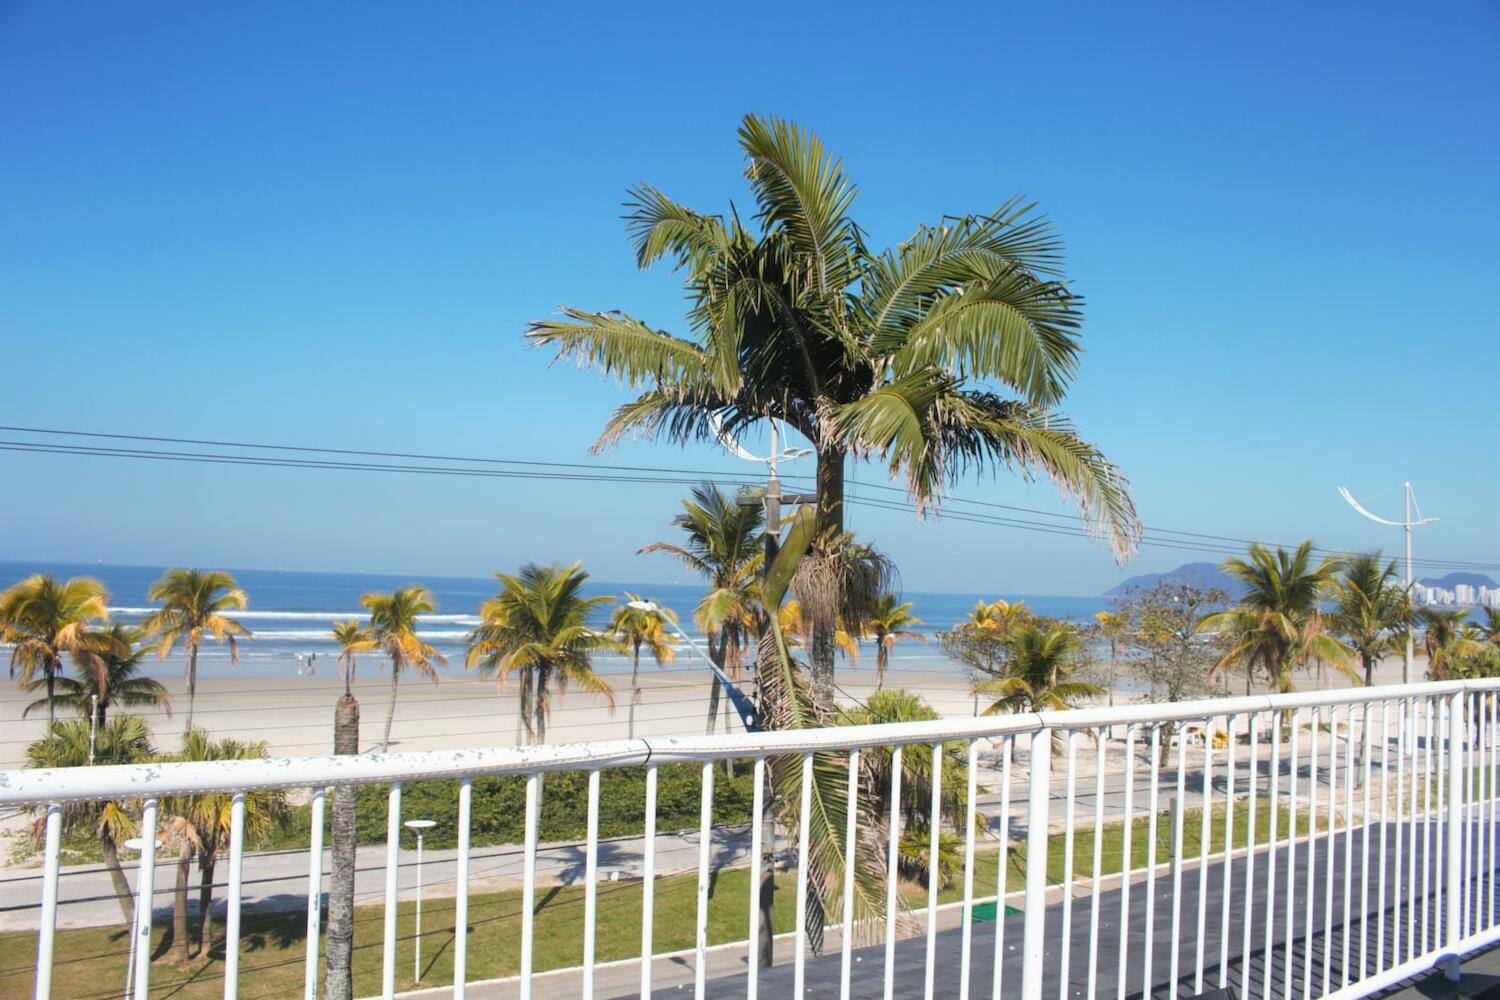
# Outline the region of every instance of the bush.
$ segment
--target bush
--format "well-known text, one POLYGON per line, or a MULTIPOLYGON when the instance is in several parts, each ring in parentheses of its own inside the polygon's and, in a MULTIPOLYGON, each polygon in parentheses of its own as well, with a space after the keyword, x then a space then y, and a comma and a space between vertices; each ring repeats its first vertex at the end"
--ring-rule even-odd
MULTIPOLYGON (((475 846, 523 842, 524 836, 526 781, 524 775, 473 779, 470 845, 475 846)), ((539 840, 583 840, 587 832, 588 772, 581 771, 547 773, 542 780, 539 840)), ((644 831, 645 767, 631 767, 600 772, 599 837, 638 835, 644 831)), ((459 780, 413 782, 402 787, 402 819, 433 819, 436 825, 424 835, 427 847, 455 848, 459 780)), ((658 766, 657 829, 664 832, 696 827, 700 819, 701 765, 672 764, 658 766)), ((721 770, 715 775, 713 816, 716 824, 748 823, 753 802, 753 775, 747 763, 730 779, 721 770)), ((357 838, 360 845, 385 842, 389 788, 378 785, 360 786, 357 796, 357 838)), ((306 845, 310 828, 310 807, 302 806, 290 817, 269 846, 286 847, 306 845)), ((402 846, 415 847, 415 834, 402 827, 402 846)))

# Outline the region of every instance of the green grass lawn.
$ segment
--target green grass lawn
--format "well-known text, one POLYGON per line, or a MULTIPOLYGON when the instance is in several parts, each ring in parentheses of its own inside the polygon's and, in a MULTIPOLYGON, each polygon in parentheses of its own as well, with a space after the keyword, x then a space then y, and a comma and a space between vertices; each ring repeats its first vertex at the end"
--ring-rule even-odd
MULTIPOLYGON (((305 913, 248 914, 244 916, 240 992, 245 997, 281 997, 299 992, 303 978, 305 913)), ((125 974, 126 936, 120 927, 58 932, 53 991, 69 998, 118 996, 125 974)), ((471 980, 512 975, 519 971, 520 891, 472 895, 469 907, 468 973, 471 980)), ((582 887, 539 888, 535 924, 534 968, 538 971, 580 965, 582 958, 582 887)), ((626 882, 599 885, 596 956, 598 962, 637 957, 640 948, 641 884, 626 882)), ((660 953, 693 947, 696 874, 659 878, 655 895, 655 950, 660 953)), ((153 996, 191 998, 222 994, 223 954, 217 949, 180 967, 171 953, 158 957, 153 967, 153 996)), ((735 869, 720 872, 712 882, 708 918, 711 943, 743 940, 748 934, 749 870, 735 869)), ((451 983, 454 934, 454 900, 428 899, 423 906, 423 986, 451 983)), ((379 992, 384 906, 370 905, 356 910, 355 995, 379 992)), ((31 932, 0 935, 0 996, 27 996, 32 988, 36 938, 31 932)), ((404 902, 399 909, 400 942, 396 961, 398 990, 413 987, 414 906, 404 902)), ((1103 874, 1118 873, 1122 866, 1124 823, 1113 823, 1103 828, 1103 874)), ((990 846, 975 858, 975 896, 993 895, 996 885, 998 852, 990 846)), ((795 902, 795 872, 778 877, 775 926, 783 930, 792 927, 795 902)), ((1093 873, 1093 829, 1075 833, 1074 874, 1085 877, 1093 873)), ((1183 856, 1195 860, 1200 848, 1201 810, 1185 811, 1183 856)), ((1016 841, 1008 853, 1006 883, 1009 890, 1023 887, 1026 845, 1016 841)), ((1132 830, 1131 868, 1143 866, 1148 860, 1147 817, 1137 817, 1132 830)), ((1063 836, 1049 837, 1049 871, 1052 882, 1063 876, 1063 836)), ((1210 850, 1223 849, 1226 816, 1222 806, 1212 810, 1210 850)), ((1170 859, 1171 821, 1164 813, 1158 821, 1158 863, 1170 859)), ((1235 805, 1234 842, 1244 845, 1248 802, 1235 805)), ((1260 799, 1257 818, 1257 844, 1266 839, 1270 809, 1260 799)), ((903 893, 909 906, 925 903, 925 886, 904 886, 903 893)), ((962 898, 962 879, 957 877, 939 896, 944 903, 962 898)), ((153 944, 162 953, 166 927, 159 925, 153 944)), ((1299 832, 1306 832, 1305 810, 1299 811, 1299 832)), ((1279 817, 1279 835, 1286 836, 1286 816, 1279 817)))

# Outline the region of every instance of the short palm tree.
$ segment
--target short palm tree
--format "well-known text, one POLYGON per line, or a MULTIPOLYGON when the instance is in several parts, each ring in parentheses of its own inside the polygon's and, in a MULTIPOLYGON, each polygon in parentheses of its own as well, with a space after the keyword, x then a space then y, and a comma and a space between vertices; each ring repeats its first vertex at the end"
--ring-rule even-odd
POLYGON ((64 657, 70 657, 81 671, 93 672, 97 678, 105 669, 104 653, 118 651, 114 641, 96 627, 108 618, 107 592, 103 584, 90 577, 74 577, 60 583, 49 574, 34 574, 0 593, 0 643, 11 645, 10 674, 24 685, 39 678, 46 686, 49 723, 55 720, 54 698, 57 682, 64 668, 64 657))
POLYGON ((958 624, 959 628, 1002 638, 1018 627, 1034 621, 1035 616, 1023 601, 1010 602, 999 598, 989 602, 981 600, 977 602, 974 609, 958 624))
POLYGON ((868 633, 876 645, 877 692, 882 689, 892 652, 896 643, 904 640, 927 641, 926 636, 910 627, 924 623, 922 619, 912 613, 913 602, 902 602, 896 594, 888 591, 880 595, 871 611, 867 623, 868 633))
MULTIPOLYGON (((92 747, 87 719, 72 719, 50 723, 45 737, 27 746, 27 766, 34 768, 61 768, 87 766, 93 761, 110 764, 141 763, 154 758, 150 729, 138 716, 118 715, 94 729, 92 747)), ((136 804, 127 798, 67 803, 62 807, 65 827, 91 830, 98 839, 104 864, 109 873, 123 919, 128 922, 132 915, 132 892, 119 860, 118 847, 137 831, 136 804)))
POLYGON ((667 623, 676 623, 676 615, 671 610, 627 592, 621 605, 615 609, 609 624, 609 631, 612 636, 630 650, 632 658, 631 699, 628 711, 628 737, 633 738, 636 705, 641 701, 642 693, 639 683, 640 654, 644 648, 661 667, 673 661, 675 654, 667 623), (652 604, 650 608, 631 606, 635 604, 652 604))
POLYGON ((1476 634, 1481 640, 1500 646, 1500 607, 1490 606, 1485 606, 1481 609, 1482 613, 1482 619, 1473 626, 1476 634))
POLYGON ((555 687, 560 691, 572 686, 603 696, 613 712, 614 700, 612 687, 592 669, 592 654, 605 650, 623 652, 623 644, 588 625, 590 613, 614 600, 613 596, 583 597, 581 590, 589 575, 576 563, 568 566, 525 564, 516 575, 497 574, 502 590, 480 607, 481 623, 470 632, 466 663, 485 677, 495 676, 501 685, 510 673, 521 674, 520 712, 524 729, 533 743, 543 744, 555 687))
POLYGON ((1359 658, 1363 669, 1365 686, 1373 685, 1375 668, 1382 655, 1404 641, 1411 617, 1410 603, 1403 588, 1396 584, 1396 565, 1393 560, 1383 565, 1378 554, 1362 554, 1349 559, 1345 564, 1341 575, 1331 579, 1332 610, 1328 617, 1329 628, 1343 637, 1359 658))
MULTIPOLYGON (((899 811, 905 832, 899 841, 901 869, 912 878, 925 875, 931 851, 930 828, 933 752, 931 746, 906 746, 902 755, 901 802, 899 811)), ((918 694, 905 690, 876 690, 863 705, 840 710, 837 716, 838 725, 874 725, 937 720, 941 716, 918 694)), ((872 815, 888 825, 891 808, 891 774, 893 758, 891 747, 873 747, 861 752, 861 765, 865 773, 860 796, 868 801, 872 815)), ((943 745, 941 817, 954 826, 964 817, 964 793, 967 770, 964 741, 949 741, 943 745)), ((940 842, 940 866, 946 883, 949 865, 941 863, 944 844, 940 842)))
MULTIPOLYGON (((216 862, 228 843, 231 830, 233 794, 218 792, 176 797, 165 804, 168 817, 179 817, 191 825, 194 836, 187 838, 197 859, 200 876, 198 918, 194 943, 200 956, 212 942, 212 899, 216 862)), ((214 740, 202 728, 193 728, 184 734, 181 752, 171 758, 176 761, 260 760, 268 756, 268 745, 265 741, 249 742, 229 738, 214 740)), ((289 806, 285 791, 278 789, 260 789, 246 793, 243 832, 248 841, 263 839, 288 814, 289 806)), ((185 937, 179 941, 179 955, 185 961, 188 956, 188 943, 185 937)))
POLYGON ((1074 708, 1080 700, 1105 695, 1104 689, 1094 684, 1068 679, 1080 644, 1077 630, 1062 624, 1047 625, 1028 623, 1015 628, 1005 640, 1009 650, 1008 675, 983 680, 975 685, 975 693, 992 701, 982 714, 1052 711, 1074 708))
POLYGON ((1467 625, 1469 614, 1467 609, 1447 609, 1426 607, 1419 610, 1418 617, 1423 630, 1423 643, 1428 659, 1428 675, 1435 680, 1447 679, 1455 658, 1474 655, 1482 651, 1485 643, 1467 625))
POLYGON ((419 637, 417 629, 419 616, 434 612, 437 605, 430 591, 421 585, 411 585, 388 594, 368 593, 361 596, 361 604, 370 613, 369 632, 375 648, 384 652, 390 662, 391 674, 390 697, 379 752, 388 751, 395 710, 399 679, 403 671, 409 669, 428 677, 436 684, 438 666, 446 665, 446 659, 419 637))
MULTIPOLYGON (((944 489, 972 467, 1003 467, 1052 480, 1078 503, 1085 522, 1123 557, 1135 547, 1140 529, 1125 477, 1057 411, 1080 364, 1081 300, 1065 277, 1062 244, 1050 225, 1017 199, 987 214, 944 217, 883 252, 870 248, 851 212, 858 191, 839 161, 815 135, 787 121, 748 114, 741 123, 739 140, 756 206, 755 225, 747 225, 735 210, 717 216, 692 211, 647 184, 631 190, 626 226, 642 269, 667 256, 684 275, 689 302, 687 338, 667 333, 621 312, 564 308, 562 318, 531 323, 527 337, 642 391, 609 419, 595 447, 604 448, 631 432, 687 443, 715 434, 715 419, 729 435, 768 417, 785 421, 815 446, 819 549, 843 534, 846 457, 882 458, 893 473, 903 473, 911 499, 923 510, 937 506, 944 489)), ((834 616, 814 615, 813 676, 832 678, 834 616)))
MULTIPOLYGON (((102 728, 112 706, 160 708, 170 717, 172 710, 170 697, 165 687, 153 678, 137 676, 141 661, 149 648, 140 644, 144 634, 138 629, 115 622, 104 633, 111 642, 104 645, 97 654, 102 663, 103 670, 83 670, 77 679, 64 676, 56 678, 54 696, 37 699, 26 706, 22 717, 51 704, 86 716, 95 711, 95 725, 102 728)), ((45 687, 45 681, 39 678, 23 684, 23 689, 30 693, 45 687)))
MULTIPOLYGON (((758 609, 759 572, 762 566, 761 533, 765 515, 759 506, 742 506, 714 484, 706 483, 694 488, 672 523, 688 536, 682 545, 659 541, 642 547, 641 553, 661 552, 674 557, 707 581, 710 588, 695 609, 695 622, 708 636, 709 658, 733 680, 738 680, 747 639, 755 626, 758 609)), ((717 679, 711 685, 706 729, 713 732, 721 693, 717 679)))
POLYGON ((1331 634, 1320 602, 1327 596, 1343 563, 1329 556, 1313 565, 1311 541, 1304 541, 1291 553, 1278 546, 1274 553, 1259 543, 1251 544, 1247 559, 1230 558, 1221 569, 1246 587, 1237 607, 1205 616, 1197 625, 1199 632, 1226 632, 1229 648, 1214 667, 1214 674, 1236 664, 1245 667, 1247 695, 1259 669, 1274 688, 1285 693, 1295 689, 1291 671, 1315 659, 1330 664, 1358 684, 1361 678, 1350 663, 1352 651, 1331 634))
POLYGON ((207 637, 228 646, 231 664, 238 664, 238 639, 251 637, 251 631, 225 613, 245 609, 249 598, 228 572, 178 568, 169 570, 148 589, 148 599, 161 603, 161 608, 147 615, 141 624, 147 634, 156 638, 159 656, 165 660, 180 641, 184 651, 188 702, 184 731, 192 728, 199 648, 207 637))
POLYGON ((345 695, 352 695, 352 684, 357 664, 357 656, 362 653, 374 651, 378 646, 369 629, 358 621, 352 620, 343 622, 333 622, 332 637, 340 646, 339 661, 345 688, 345 695))

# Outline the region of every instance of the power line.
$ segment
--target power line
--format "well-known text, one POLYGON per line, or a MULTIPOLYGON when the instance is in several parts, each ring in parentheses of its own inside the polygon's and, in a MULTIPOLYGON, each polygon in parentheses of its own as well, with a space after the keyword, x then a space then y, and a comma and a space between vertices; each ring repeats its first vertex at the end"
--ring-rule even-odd
MULTIPOLYGON (((594 464, 291 445, 0 425, 0 430, 29 434, 316 454, 507 466, 503 469, 385 462, 348 462, 331 459, 293 458, 213 452, 195 452, 10 440, 0 441, 0 451, 260 467, 439 475, 459 477, 692 485, 706 478, 738 486, 759 486, 750 473, 648 466, 594 464)), ((950 510, 943 515, 956 520, 1082 538, 1091 536, 1077 524, 1074 515, 960 497, 948 497, 947 503, 1027 514, 1071 523, 1053 524, 950 510)), ((1145 525, 1142 545, 1215 554, 1239 551, 1207 543, 1225 542, 1248 547, 1253 539, 1145 525)), ((1414 561, 1431 570, 1500 570, 1500 564, 1429 558, 1414 561)), ((903 512, 915 510, 909 500, 897 502, 851 497, 847 503, 903 512)), ((854 486, 908 496, 904 488, 850 479, 854 486)), ((1345 557, 1352 552, 1315 546, 1314 552, 1345 557)), ((787 475, 786 479, 809 480, 809 475, 787 475)))

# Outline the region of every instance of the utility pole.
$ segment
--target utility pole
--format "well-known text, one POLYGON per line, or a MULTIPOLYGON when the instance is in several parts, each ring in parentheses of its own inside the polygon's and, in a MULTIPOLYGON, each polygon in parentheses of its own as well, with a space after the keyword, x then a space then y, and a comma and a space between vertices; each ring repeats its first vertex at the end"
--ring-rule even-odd
MULTIPOLYGON (((764 459, 751 455, 726 435, 720 434, 721 442, 740 457, 754 461, 764 461, 768 468, 768 481, 762 497, 742 496, 736 502, 743 506, 763 505, 765 514, 763 530, 764 548, 763 578, 769 572, 779 550, 782 500, 794 504, 816 502, 816 494, 782 494, 777 463, 782 459, 793 459, 811 453, 805 449, 780 451, 776 421, 772 419, 770 423, 770 455, 764 459)), ((759 920, 757 947, 759 967, 764 968, 774 965, 775 831, 774 809, 768 800, 762 817, 761 854, 761 881, 758 890, 759 920)), ((757 717, 764 720, 768 712, 757 663, 756 686, 757 717)), ((775 610, 766 608, 766 614, 776 614, 775 610)))
MULTIPOLYGON (((1379 517, 1363 507, 1345 487, 1339 487, 1340 494, 1360 514, 1377 523, 1402 527, 1404 531, 1405 559, 1404 587, 1409 599, 1414 583, 1412 552, 1412 527, 1436 522, 1438 518, 1422 518, 1419 506, 1417 510, 1417 519, 1413 520, 1412 513, 1414 499, 1411 482, 1403 482, 1404 494, 1404 519, 1399 522, 1379 517)), ((1403 683, 1408 684, 1412 683, 1414 648, 1414 635, 1408 626, 1403 661, 1403 683)))

